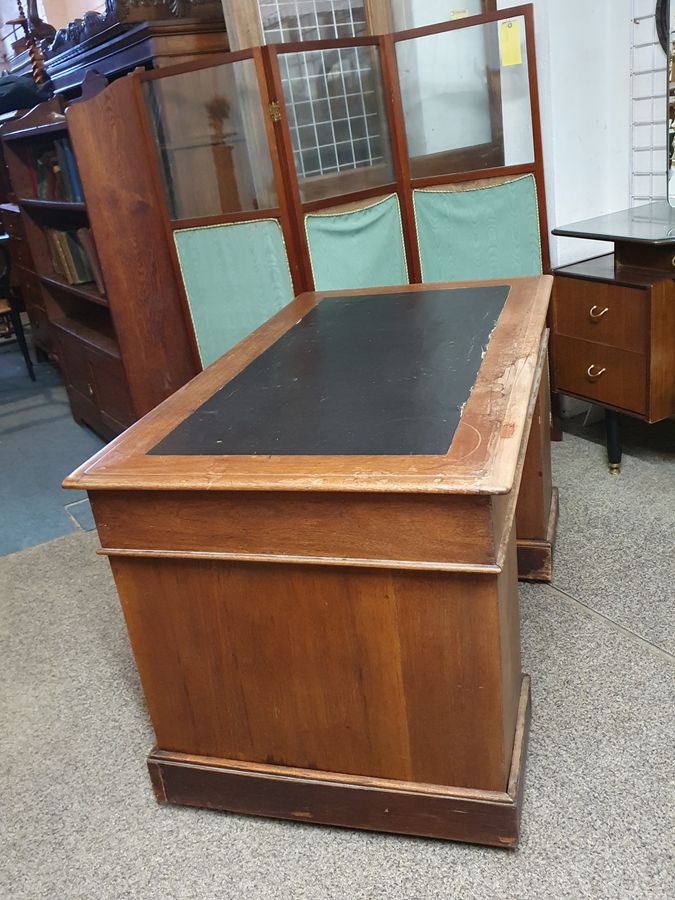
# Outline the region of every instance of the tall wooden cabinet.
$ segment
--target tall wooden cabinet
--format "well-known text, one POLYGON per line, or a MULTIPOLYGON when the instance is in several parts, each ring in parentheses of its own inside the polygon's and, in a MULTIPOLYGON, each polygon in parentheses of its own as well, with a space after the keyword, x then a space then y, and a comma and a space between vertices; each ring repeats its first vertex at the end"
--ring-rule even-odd
MULTIPOLYGON (((92 136, 97 158, 96 165, 89 165, 86 154, 75 153, 82 199, 46 197, 41 185, 41 160, 49 156, 52 148, 72 145, 62 101, 55 98, 5 126, 2 135, 6 160, 21 215, 4 214, 21 254, 17 258, 32 275, 30 295, 24 299, 35 330, 36 344, 59 363, 67 389, 74 417, 105 437, 114 437, 196 374, 184 336, 183 316, 177 299, 173 303, 170 286, 163 284, 152 241, 144 236, 142 207, 121 210, 115 192, 115 173, 110 171, 111 141, 125 120, 113 122, 106 142, 99 133, 92 136), (69 278, 62 257, 54 244, 54 235, 77 235, 83 229, 90 229, 100 263, 102 284, 69 278), (144 288, 141 303, 131 302, 124 285, 129 277, 144 288), (132 233, 132 246, 123 238, 132 233)), ((123 193, 129 194, 128 172, 123 193)))
POLYGON ((13 283, 21 291, 36 352, 59 364, 75 418, 107 439, 118 434, 185 383, 197 372, 165 240, 156 240, 147 222, 153 207, 135 194, 136 185, 148 178, 147 149, 139 144, 139 133, 128 126, 133 119, 124 108, 114 121, 108 117, 103 128, 89 126, 84 113, 73 115, 75 136, 65 111, 87 106, 81 95, 91 97, 106 84, 104 78, 93 79, 95 86, 84 87, 90 72, 124 82, 123 74, 139 67, 150 69, 209 57, 229 49, 222 22, 176 19, 137 24, 130 28, 117 25, 80 48, 70 49, 47 63, 57 97, 1 125, 0 135, 13 196, 0 206, 3 224, 11 239, 13 283), (100 289, 92 282, 71 283, 55 268, 49 231, 74 232, 89 227, 101 267, 100 289), (82 192, 80 200, 38 197, 35 163, 45 149, 65 141, 70 148, 82 192), (119 146, 125 147, 126 167, 119 167, 119 146))

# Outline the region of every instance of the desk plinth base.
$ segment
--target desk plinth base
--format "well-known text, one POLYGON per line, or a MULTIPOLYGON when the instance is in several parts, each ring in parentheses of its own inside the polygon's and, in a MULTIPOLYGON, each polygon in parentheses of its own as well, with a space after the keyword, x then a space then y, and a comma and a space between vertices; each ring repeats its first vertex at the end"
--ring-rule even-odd
POLYGON ((530 581, 551 583, 552 577, 553 549, 557 525, 559 506, 559 495, 558 488, 553 487, 551 495, 551 503, 546 536, 545 540, 517 540, 518 579, 522 581, 530 581))
POLYGON ((502 847, 515 847, 519 839, 519 826, 531 708, 529 675, 522 678, 518 715, 507 791, 499 792, 423 784, 193 756, 154 749, 148 757, 148 767, 157 799, 161 803, 192 806, 224 811, 335 826, 459 841, 502 847))

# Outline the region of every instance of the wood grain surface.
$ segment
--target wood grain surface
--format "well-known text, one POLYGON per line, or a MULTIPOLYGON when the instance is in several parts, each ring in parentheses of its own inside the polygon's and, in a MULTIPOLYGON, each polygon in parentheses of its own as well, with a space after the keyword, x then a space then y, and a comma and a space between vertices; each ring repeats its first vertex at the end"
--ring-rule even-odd
POLYGON ((332 825, 471 842, 505 848, 515 847, 519 839, 526 756, 531 714, 529 676, 523 676, 508 784, 506 791, 486 791, 330 773, 264 764, 243 764, 237 761, 155 750, 148 756, 148 767, 157 801, 247 814, 289 819, 297 822, 332 825))
POLYGON ((312 769, 493 790, 506 790, 520 687, 515 545, 511 540, 508 569, 498 576, 227 563, 214 561, 112 557, 111 564, 159 748, 187 753, 312 769))

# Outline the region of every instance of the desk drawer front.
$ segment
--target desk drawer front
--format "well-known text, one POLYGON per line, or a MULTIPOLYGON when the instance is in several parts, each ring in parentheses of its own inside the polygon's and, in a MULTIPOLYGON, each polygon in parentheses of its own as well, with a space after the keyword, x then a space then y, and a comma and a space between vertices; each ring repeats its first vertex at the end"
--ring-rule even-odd
POLYGON ((644 414, 646 410, 647 377, 646 357, 640 354, 557 335, 553 347, 554 386, 558 390, 577 395, 602 404, 606 404, 637 413, 644 414))
POLYGON ((558 276, 555 280, 554 298, 555 330, 557 334, 644 354, 648 341, 649 298, 648 291, 558 276))

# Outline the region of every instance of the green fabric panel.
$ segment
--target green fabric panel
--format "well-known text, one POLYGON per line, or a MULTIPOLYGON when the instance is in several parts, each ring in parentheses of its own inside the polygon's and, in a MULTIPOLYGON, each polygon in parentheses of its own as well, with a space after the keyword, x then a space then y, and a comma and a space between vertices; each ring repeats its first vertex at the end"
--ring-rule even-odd
POLYGON ((321 291, 353 289, 408 284, 408 276, 398 199, 395 194, 364 208, 348 212, 332 214, 308 214, 304 220, 316 290, 321 291))
POLYGON ((202 365, 206 367, 258 327, 293 299, 293 289, 281 227, 276 220, 258 220, 231 224, 178 230, 173 233, 202 365))
POLYGON ((472 280, 537 275, 542 274, 542 263, 535 178, 529 175, 510 182, 457 192, 414 190, 414 204, 423 282, 472 280))

